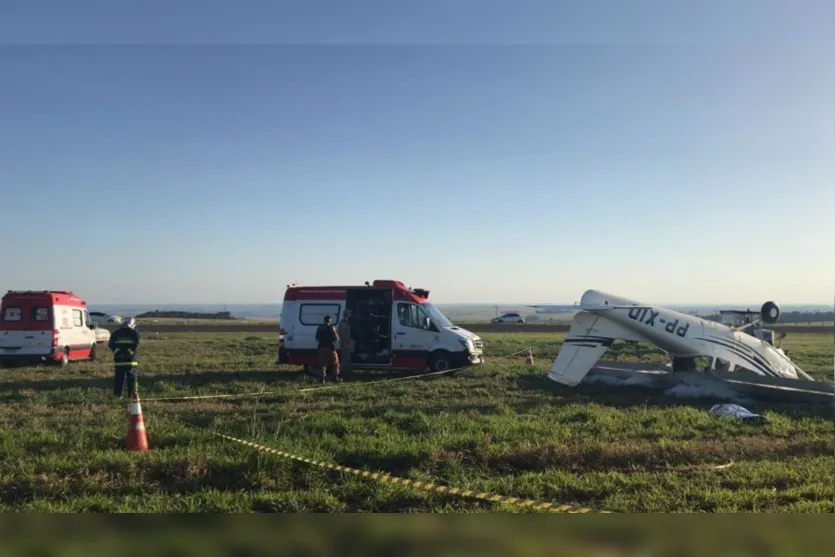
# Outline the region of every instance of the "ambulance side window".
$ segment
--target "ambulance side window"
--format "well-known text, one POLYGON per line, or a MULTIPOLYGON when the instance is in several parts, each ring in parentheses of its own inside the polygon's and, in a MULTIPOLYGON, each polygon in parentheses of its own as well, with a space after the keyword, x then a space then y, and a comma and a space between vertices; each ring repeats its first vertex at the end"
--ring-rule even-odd
POLYGON ((21 308, 17 307, 8 307, 4 309, 3 316, 3 321, 11 321, 16 322, 22 320, 22 312, 21 308))
POLYGON ((38 322, 49 321, 49 309, 41 307, 42 308, 32 308, 31 320, 38 322))
POLYGON ((75 327, 81 327, 83 324, 83 320, 82 311, 80 310, 74 309, 73 312, 73 322, 75 327))
POLYGON ((423 318, 426 316, 416 304, 408 303, 398 303, 398 319, 400 324, 406 327, 422 329, 423 327, 423 318))
POLYGON ((339 316, 340 308, 339 304, 317 303, 302 303, 299 309, 299 323, 305 326, 317 326, 323 323, 324 315, 331 315, 332 322, 335 326, 339 321, 339 316))

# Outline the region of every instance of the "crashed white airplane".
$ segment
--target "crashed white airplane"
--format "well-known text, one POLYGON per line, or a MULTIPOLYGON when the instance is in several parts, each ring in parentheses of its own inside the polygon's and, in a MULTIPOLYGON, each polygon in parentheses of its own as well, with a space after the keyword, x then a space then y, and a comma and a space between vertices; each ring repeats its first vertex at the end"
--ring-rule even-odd
POLYGON ((762 376, 813 380, 780 349, 765 341, 742 331, 747 327, 758 326, 760 322, 774 323, 781 313, 775 302, 766 302, 761 308, 760 317, 753 322, 735 327, 664 308, 645 304, 596 290, 588 290, 584 294, 579 305, 533 305, 538 313, 576 311, 565 341, 548 375, 550 379, 568 386, 576 386, 615 340, 651 343, 661 349, 672 359, 672 371, 695 371, 695 359, 702 356, 710 360, 710 370, 734 371, 738 367, 762 376))

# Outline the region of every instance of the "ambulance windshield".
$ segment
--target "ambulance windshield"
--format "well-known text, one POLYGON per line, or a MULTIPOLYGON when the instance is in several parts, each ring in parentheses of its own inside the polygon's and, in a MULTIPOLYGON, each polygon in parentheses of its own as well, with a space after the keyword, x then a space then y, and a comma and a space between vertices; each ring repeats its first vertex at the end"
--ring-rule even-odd
POLYGON ((421 306, 426 310, 430 317, 433 323, 440 328, 451 327, 453 326, 452 322, 445 316, 432 304, 428 302, 424 302, 421 306))

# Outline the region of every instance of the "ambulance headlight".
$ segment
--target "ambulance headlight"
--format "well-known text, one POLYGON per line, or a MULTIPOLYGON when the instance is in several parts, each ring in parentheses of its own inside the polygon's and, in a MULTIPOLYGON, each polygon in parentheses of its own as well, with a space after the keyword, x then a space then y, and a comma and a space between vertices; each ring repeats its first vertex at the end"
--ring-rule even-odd
POLYGON ((474 351, 474 346, 472 340, 468 338, 460 338, 459 341, 464 347, 466 349, 471 352, 474 351))

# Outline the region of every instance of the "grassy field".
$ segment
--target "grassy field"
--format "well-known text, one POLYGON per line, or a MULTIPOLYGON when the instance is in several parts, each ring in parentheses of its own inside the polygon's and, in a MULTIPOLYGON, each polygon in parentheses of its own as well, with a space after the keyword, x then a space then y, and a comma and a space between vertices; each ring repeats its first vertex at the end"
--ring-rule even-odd
MULTIPOLYGON (((715 401, 667 400, 645 389, 614 390, 592 385, 565 390, 545 378, 562 335, 484 334, 489 363, 453 375, 376 384, 369 381, 393 377, 384 373, 362 373, 328 389, 293 369, 275 365, 276 335, 176 333, 145 336, 139 385, 151 449, 146 455, 123 451, 127 427, 126 400, 113 400, 111 359, 104 352, 99 362, 0 370, 0 453, 0 511, 197 512, 299 512, 518 511, 513 507, 424 492, 413 488, 374 482, 285 460, 212 436, 204 427, 302 456, 362 469, 465 488, 616 511, 744 511, 833 512, 833 411, 766 404, 745 406, 768 417, 764 425, 711 417, 706 411, 715 401), (152 398, 269 391, 262 397, 167 401, 152 398), (522 356, 502 357, 531 345, 537 364, 527 367, 522 356), (708 467, 735 462, 722 470, 708 467)), ((832 335, 788 336, 785 346, 799 363, 818 378, 832 380, 832 335)), ((604 357, 633 362, 640 355, 660 361, 648 347, 620 345, 604 357)))

